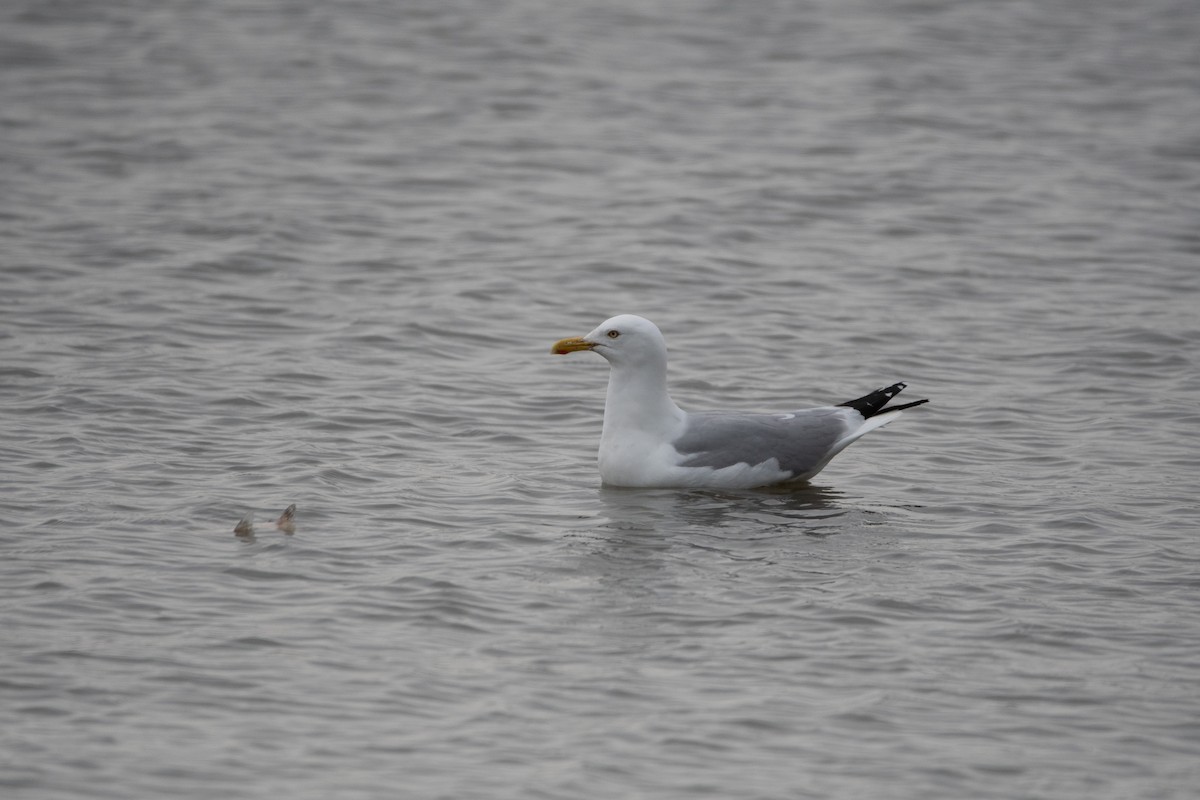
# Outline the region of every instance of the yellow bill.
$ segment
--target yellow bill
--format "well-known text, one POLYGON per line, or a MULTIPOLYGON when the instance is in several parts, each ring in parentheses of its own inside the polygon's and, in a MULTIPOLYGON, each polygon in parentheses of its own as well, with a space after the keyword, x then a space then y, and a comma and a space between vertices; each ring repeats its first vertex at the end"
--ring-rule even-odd
POLYGON ((595 344, 586 340, 581 337, 572 337, 559 340, 551 348, 551 353, 562 355, 577 351, 590 350, 594 348, 595 344))

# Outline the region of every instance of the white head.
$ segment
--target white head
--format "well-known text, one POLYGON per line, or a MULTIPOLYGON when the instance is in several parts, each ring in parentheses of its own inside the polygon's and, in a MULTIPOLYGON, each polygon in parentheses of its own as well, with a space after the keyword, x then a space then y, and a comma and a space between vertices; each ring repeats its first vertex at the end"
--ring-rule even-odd
POLYGON ((640 316, 625 314, 610 318, 585 336, 560 340, 551 348, 554 354, 563 354, 583 350, 591 350, 603 356, 615 367, 626 365, 657 364, 665 367, 667 352, 665 339, 655 324, 640 316))

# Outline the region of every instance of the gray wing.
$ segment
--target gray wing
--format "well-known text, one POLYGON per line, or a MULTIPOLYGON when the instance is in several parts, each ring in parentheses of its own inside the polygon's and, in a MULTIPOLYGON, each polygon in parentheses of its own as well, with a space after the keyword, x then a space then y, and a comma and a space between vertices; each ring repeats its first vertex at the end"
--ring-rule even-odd
POLYGON ((689 414, 683 434, 672 444, 684 458, 681 466, 722 468, 741 463, 755 465, 772 458, 778 459, 780 468, 796 475, 806 473, 820 465, 829 455, 833 444, 849 432, 847 409, 831 408, 810 409, 784 414, 740 414, 728 412, 705 412, 689 414))

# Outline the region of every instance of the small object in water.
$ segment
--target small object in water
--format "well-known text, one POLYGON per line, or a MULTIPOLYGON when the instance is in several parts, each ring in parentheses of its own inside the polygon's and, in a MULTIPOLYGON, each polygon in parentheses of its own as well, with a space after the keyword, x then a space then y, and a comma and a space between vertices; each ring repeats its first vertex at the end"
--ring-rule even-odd
POLYGON ((241 519, 234 528, 235 535, 246 538, 253 538, 254 534, 254 529, 253 525, 254 517, 254 512, 247 512, 241 519))
POLYGON ((280 530, 289 535, 294 533, 295 529, 295 520, 296 504, 290 504, 283 512, 276 522, 276 527, 280 530))

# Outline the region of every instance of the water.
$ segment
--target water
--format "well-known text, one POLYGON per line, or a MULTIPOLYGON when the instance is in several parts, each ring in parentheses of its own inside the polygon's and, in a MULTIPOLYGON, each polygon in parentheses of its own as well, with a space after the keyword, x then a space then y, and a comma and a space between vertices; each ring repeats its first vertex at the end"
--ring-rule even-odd
POLYGON ((1200 20, 1192 3, 858 2, 759 3, 339 2, 25 2, 0 10, 0 549, 0 783, 5 797, 488 798, 1191 798, 1200 779, 1200 635, 1197 527, 1200 258, 1200 20), (601 489, 594 466, 607 366, 595 356, 551 357, 548 345, 621 311, 655 319, 672 345, 672 390, 681 406, 773 410, 847 399, 899 379, 932 402, 841 454, 811 488, 732 493, 601 489), (294 536, 270 523, 291 502, 299 505, 294 536), (254 538, 232 534, 246 512, 260 520, 254 538))

